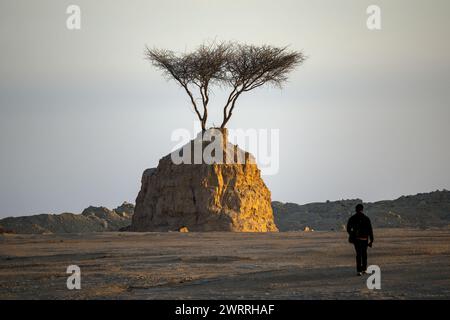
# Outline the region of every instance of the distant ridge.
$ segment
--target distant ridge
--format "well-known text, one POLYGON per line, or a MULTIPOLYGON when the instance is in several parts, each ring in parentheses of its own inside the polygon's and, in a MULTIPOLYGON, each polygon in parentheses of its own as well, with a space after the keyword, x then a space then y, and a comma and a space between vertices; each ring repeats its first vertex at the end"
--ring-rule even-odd
POLYGON ((0 232, 8 233, 27 234, 41 234, 64 233, 81 233, 92 232, 117 231, 121 228, 128 226, 130 224, 134 209, 134 205, 126 202, 125 201, 122 205, 112 210, 102 207, 95 207, 91 206, 83 210, 81 214, 66 213, 58 214, 42 214, 29 216, 15 217, 10 217, 0 220, 0 232))
MULTIPOLYGON (((100 232, 126 230, 131 223, 131 219, 134 211, 134 204, 125 202, 120 206, 112 210, 102 207, 87 207, 81 214, 65 213, 56 215, 52 214, 42 214, 30 216, 11 217, 0 220, 0 233, 35 234, 100 232)), ((369 203, 364 203, 366 214, 370 217, 375 228, 448 228, 450 224, 450 191, 444 190, 421 194, 404 196, 394 200, 386 200, 369 203)), ((360 199, 320 202, 301 205, 293 203, 271 202, 274 213, 275 222, 280 231, 295 231, 309 229, 320 231, 331 230, 339 231, 343 230, 348 218, 352 214, 357 203, 363 203, 360 199)))
POLYGON ((420 193, 416 195, 403 196, 394 200, 386 200, 369 203, 365 203, 359 199, 331 201, 301 205, 290 203, 272 202, 274 213, 275 221, 280 231, 286 231, 303 230, 307 227, 317 230, 343 230, 348 219, 354 212, 355 205, 359 203, 364 203, 364 212, 371 218, 372 223, 375 228, 395 227, 396 228, 438 228, 449 227, 450 223, 450 191, 445 190, 439 191, 440 190, 428 193, 420 193))

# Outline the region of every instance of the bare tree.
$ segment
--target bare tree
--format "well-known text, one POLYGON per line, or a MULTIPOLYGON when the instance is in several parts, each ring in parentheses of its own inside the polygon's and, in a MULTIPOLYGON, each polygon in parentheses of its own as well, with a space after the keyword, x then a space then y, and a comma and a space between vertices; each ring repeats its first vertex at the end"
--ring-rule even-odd
POLYGON ((199 47, 196 51, 178 56, 173 51, 146 48, 146 58, 151 61, 154 66, 162 70, 169 78, 173 78, 186 92, 201 123, 202 130, 206 130, 206 123, 208 115, 208 107, 211 82, 218 81, 223 78, 223 67, 226 61, 226 57, 230 46, 226 44, 217 44, 213 43, 208 45, 204 44, 199 47), (194 89, 198 90, 203 108, 201 113, 194 96, 194 89))
POLYGON ((287 81, 287 74, 304 61, 305 57, 302 52, 288 51, 287 47, 279 48, 265 45, 259 46, 240 44, 235 44, 230 52, 227 56, 227 61, 225 65, 225 77, 222 79, 233 89, 229 95, 223 110, 223 121, 220 128, 224 128, 230 119, 238 98, 242 93, 250 91, 265 84, 271 84, 281 88, 283 83, 287 81))
POLYGON ((168 78, 176 80, 188 95, 202 126, 202 130, 206 130, 206 123, 208 115, 208 107, 211 85, 215 84, 228 86, 232 88, 224 107, 221 128, 224 128, 230 119, 238 98, 244 93, 266 84, 271 84, 281 88, 283 83, 287 80, 287 74, 304 61, 306 57, 300 52, 288 51, 286 47, 280 48, 265 45, 260 46, 232 43, 213 43, 208 45, 204 44, 192 53, 177 55, 173 51, 146 48, 146 57, 153 65, 162 70, 168 78), (198 90, 203 108, 201 113, 199 109, 194 94, 194 89, 198 90))

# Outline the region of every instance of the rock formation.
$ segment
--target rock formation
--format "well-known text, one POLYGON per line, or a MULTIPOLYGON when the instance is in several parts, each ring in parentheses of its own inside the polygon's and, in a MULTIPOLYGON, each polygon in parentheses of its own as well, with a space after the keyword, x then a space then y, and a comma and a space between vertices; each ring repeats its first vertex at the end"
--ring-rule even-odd
MULTIPOLYGON (((214 150, 210 155, 217 156, 223 155, 222 162, 209 162, 203 158, 198 162, 195 155, 196 146, 200 145, 200 150, 204 151, 211 145, 202 140, 200 135, 181 149, 164 157, 160 160, 157 168, 144 170, 141 188, 136 200, 135 212, 132 220, 131 231, 178 231, 181 227, 185 227, 190 231, 220 231, 261 232, 278 231, 273 219, 270 192, 262 180, 254 158, 248 153, 227 141, 227 134, 225 130, 224 134, 210 140, 222 148, 218 151, 214 150), (174 155, 183 156, 191 162, 177 164, 173 161, 174 155)), ((211 128, 204 134, 214 134, 211 128)))
POLYGON ((42 214, 30 216, 14 217, 10 217, 0 220, 0 230, 6 230, 12 233, 23 234, 48 234, 55 233, 59 234, 66 233, 84 233, 91 232, 118 231, 122 228, 130 225, 134 207, 132 204, 124 202, 122 205, 113 210, 103 207, 97 207, 91 206, 83 210, 81 214, 66 213, 58 214, 42 214))

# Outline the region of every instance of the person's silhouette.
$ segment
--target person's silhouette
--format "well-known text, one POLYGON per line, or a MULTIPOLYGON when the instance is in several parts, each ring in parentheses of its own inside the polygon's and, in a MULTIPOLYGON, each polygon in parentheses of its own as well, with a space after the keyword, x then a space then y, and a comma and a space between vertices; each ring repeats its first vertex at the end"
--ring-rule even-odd
POLYGON ((349 218, 347 225, 347 231, 349 235, 349 242, 354 244, 355 249, 356 253, 356 261, 357 275, 360 276, 366 273, 367 267, 367 246, 371 247, 374 240, 372 227, 370 219, 363 213, 363 208, 364 208, 362 204, 357 204, 355 210, 356 208, 356 213, 349 218))

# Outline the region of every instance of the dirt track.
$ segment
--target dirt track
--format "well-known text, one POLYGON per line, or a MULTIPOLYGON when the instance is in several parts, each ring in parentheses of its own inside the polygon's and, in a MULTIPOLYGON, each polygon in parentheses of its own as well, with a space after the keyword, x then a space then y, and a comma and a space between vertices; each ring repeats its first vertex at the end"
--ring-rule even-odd
POLYGON ((346 234, 339 232, 298 232, 263 234, 235 233, 105 233, 74 235, 12 235, 0 236, 0 299, 9 299, 223 299, 409 299, 450 299, 450 230, 376 230, 374 248, 369 249, 369 264, 380 265, 382 290, 369 290, 366 286, 366 277, 355 277, 353 249, 347 241, 346 234), (66 267, 73 264, 81 267, 81 290, 70 291, 66 287, 66 267))

